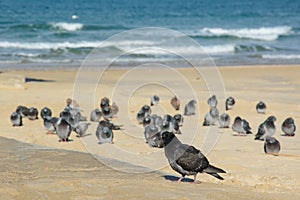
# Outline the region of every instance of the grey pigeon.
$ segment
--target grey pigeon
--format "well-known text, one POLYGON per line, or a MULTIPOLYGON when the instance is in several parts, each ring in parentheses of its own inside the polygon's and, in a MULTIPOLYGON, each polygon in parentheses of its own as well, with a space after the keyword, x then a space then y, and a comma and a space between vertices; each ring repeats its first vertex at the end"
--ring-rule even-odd
POLYGON ((150 105, 153 106, 158 104, 160 99, 159 96, 155 95, 153 96, 151 96, 150 101, 150 105))
POLYGON ((114 138, 113 132, 109 127, 105 126, 103 126, 99 124, 99 126, 98 126, 96 131, 96 135, 98 139, 98 143, 100 144, 107 143, 111 143, 112 145, 113 141, 113 136, 114 138))
POLYGON ((197 102, 194 100, 192 100, 188 102, 185 107, 184 111, 184 115, 188 116, 193 115, 195 115, 196 111, 196 106, 197 102))
POLYGON ((211 107, 209 112, 206 114, 204 119, 203 126, 208 126, 215 125, 216 121, 217 122, 219 118, 219 112, 217 108, 215 107, 211 107))
POLYGON ((58 119, 57 117, 44 116, 46 117, 42 119, 45 121, 43 122, 44 126, 45 130, 46 128, 47 134, 54 134, 55 130, 55 124, 57 123, 58 119))
POLYGON ((151 108, 151 107, 147 105, 145 105, 140 109, 144 111, 146 115, 151 115, 151 111, 152 113, 151 108))
POLYGON ((177 122, 179 126, 182 126, 183 124, 184 119, 182 115, 180 114, 175 114, 173 117, 177 122))
POLYGON ((20 105, 16 108, 16 112, 20 114, 22 117, 23 118, 27 117, 28 115, 29 109, 25 106, 20 105))
POLYGON ((149 115, 147 114, 146 114, 144 110, 141 109, 137 114, 136 118, 139 123, 142 124, 145 117, 149 115))
POLYGON ((246 120, 241 118, 242 117, 237 116, 234 121, 233 126, 232 124, 232 129, 233 131, 238 133, 238 135, 252 134, 250 125, 249 124, 246 120))
POLYGON ((110 121, 108 120, 101 120, 98 125, 98 126, 102 125, 100 126, 105 126, 113 130, 121 130, 123 126, 124 125, 116 125, 110 121))
POLYGON ((173 132, 175 134, 181 134, 181 131, 180 131, 178 123, 171 115, 167 114, 165 116, 164 114, 163 121, 161 131, 166 131, 173 132))
POLYGON ((17 113, 18 112, 13 112, 10 117, 11 123, 12 121, 13 126, 22 126, 23 125, 22 122, 22 118, 21 114, 17 113))
POLYGON ((105 107, 103 107, 102 111, 102 115, 104 119, 108 120, 112 118, 113 117, 113 113, 111 107, 107 106, 105 107))
POLYGON ((47 107, 43 107, 45 108, 41 109, 40 114, 42 119, 45 119, 46 117, 47 116, 51 117, 52 115, 52 111, 47 107))
POLYGON ((144 135, 146 140, 146 144, 147 142, 150 147, 161 147, 162 143, 163 142, 158 142, 157 139, 158 139, 160 135, 159 134, 160 132, 158 127, 154 124, 150 124, 149 126, 145 127, 144 135))
POLYGON ((103 97, 100 102, 100 108, 103 109, 105 107, 109 107, 110 106, 110 102, 109 98, 105 97, 103 97))
POLYGON ((230 120, 231 120, 230 116, 226 113, 222 113, 224 114, 220 115, 219 120, 220 128, 229 128, 230 120))
POLYGON ((60 140, 58 141, 67 142, 69 141, 69 137, 71 133, 72 129, 71 125, 69 123, 66 119, 61 117, 62 118, 59 118, 57 122, 55 128, 56 126, 56 130, 57 136, 58 136, 60 140))
POLYGON ((261 114, 265 114, 267 106, 266 105, 264 102, 260 101, 256 106, 256 111, 261 114))
POLYGON ((225 106, 226 111, 227 110, 232 109, 232 108, 235 104, 235 99, 233 97, 229 97, 226 99, 225 106))
POLYGON ((29 108, 28 112, 28 116, 27 116, 29 120, 34 120, 38 119, 38 112, 37 108, 32 107, 30 108, 29 108))
POLYGON ((171 100, 170 102, 172 106, 175 110, 179 110, 180 108, 180 101, 177 96, 174 96, 171 100))
POLYGON ((62 118, 66 119, 68 122, 69 122, 72 116, 71 117, 71 113, 70 110, 65 108, 62 112, 61 111, 59 117, 62 118))
POLYGON ((284 134, 282 135, 285 136, 293 136, 295 135, 296 127, 295 123, 294 122, 293 118, 289 117, 287 118, 286 118, 282 124, 281 128, 284 134))
POLYGON ((194 182, 197 183, 197 173, 206 173, 219 179, 222 180, 224 179, 217 173, 226 173, 225 171, 212 165, 210 165, 208 160, 201 152, 201 151, 192 146, 186 144, 182 144, 175 135, 171 132, 163 132, 162 137, 165 154, 172 169, 179 173, 182 177, 177 181, 180 182, 187 175, 194 175, 194 182))
POLYGON ((208 105, 212 108, 212 107, 216 107, 218 102, 216 97, 217 96, 213 95, 207 100, 208 105))
POLYGON ((90 121, 95 122, 99 122, 102 116, 102 112, 97 108, 93 110, 92 111, 90 115, 90 121))
POLYGON ((91 124, 86 122, 82 122, 78 124, 76 125, 78 126, 76 126, 74 131, 76 132, 78 137, 83 137, 85 134, 90 124, 91 126, 91 124))
POLYGON ((113 102, 111 106, 112 113, 112 117, 117 117, 117 113, 119 112, 119 108, 115 102, 113 102))
POLYGON ((273 137, 269 137, 269 136, 265 138, 264 149, 265 153, 268 154, 278 154, 281 148, 280 143, 280 142, 273 137))
POLYGON ((276 121, 276 117, 272 116, 269 116, 264 122, 260 124, 257 134, 255 136, 255 140, 263 140, 267 137, 270 137, 274 135, 276 130, 275 121, 276 121))
POLYGON ((148 126, 151 122, 152 121, 152 117, 150 115, 146 116, 143 120, 143 127, 144 127, 148 126))

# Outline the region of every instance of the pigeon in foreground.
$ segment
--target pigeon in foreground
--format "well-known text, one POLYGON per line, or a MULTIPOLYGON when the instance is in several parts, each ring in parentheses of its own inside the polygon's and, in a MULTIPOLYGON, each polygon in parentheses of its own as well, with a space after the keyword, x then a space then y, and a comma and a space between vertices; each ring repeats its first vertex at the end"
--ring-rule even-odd
POLYGON ((194 175, 194 183, 197 183, 197 173, 206 173, 219 179, 222 180, 224 179, 217 173, 226 173, 225 171, 212 165, 210 165, 208 160, 201 152, 201 151, 192 146, 186 144, 182 144, 175 135, 171 132, 163 132, 161 136, 162 138, 165 154, 172 169, 179 173, 182 177, 177 181, 180 182, 187 175, 194 175))

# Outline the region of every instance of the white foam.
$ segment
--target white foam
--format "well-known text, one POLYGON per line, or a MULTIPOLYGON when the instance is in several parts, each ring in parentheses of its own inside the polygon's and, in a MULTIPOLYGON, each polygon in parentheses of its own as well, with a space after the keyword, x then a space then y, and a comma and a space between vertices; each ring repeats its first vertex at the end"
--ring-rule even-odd
POLYGON ((53 28, 60 29, 58 30, 71 31, 76 31, 82 29, 84 25, 80 23, 69 23, 63 22, 59 22, 57 23, 53 23, 51 24, 53 28))
POLYGON ((251 28, 233 29, 213 28, 204 28, 199 30, 199 32, 191 34, 193 36, 198 36, 196 35, 203 36, 208 36, 212 37, 213 36, 231 36, 239 38, 246 38, 250 39, 263 40, 270 41, 278 39, 279 36, 283 35, 287 35, 291 33, 292 29, 292 27, 286 26, 279 26, 275 27, 271 27, 251 28))
POLYGON ((298 54, 266 54, 261 56, 263 57, 261 58, 270 59, 300 59, 300 55, 298 54))

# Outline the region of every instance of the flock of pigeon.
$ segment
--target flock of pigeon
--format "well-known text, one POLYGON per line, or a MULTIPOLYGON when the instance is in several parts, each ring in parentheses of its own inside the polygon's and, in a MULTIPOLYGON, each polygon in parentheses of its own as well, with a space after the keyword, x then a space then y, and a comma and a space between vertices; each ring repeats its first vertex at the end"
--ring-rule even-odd
MULTIPOLYGON (((210 165, 206 157, 201 152, 201 151, 190 145, 182 144, 175 134, 181 134, 180 128, 183 123, 183 117, 180 113, 173 116, 166 114, 162 117, 155 114, 151 114, 151 107, 147 105, 143 105, 137 115, 137 121, 143 125, 146 142, 149 146, 153 147, 164 148, 166 156, 169 162, 170 166, 182 176, 178 181, 180 182, 186 175, 194 175, 194 182, 198 182, 196 180, 197 173, 206 173, 215 177, 221 180, 224 179, 217 173, 226 173, 224 170, 210 165)), ((269 154, 278 155, 280 148, 280 143, 276 138, 272 137, 275 133, 276 129, 275 122, 277 117, 269 116, 259 127, 254 139, 265 141, 264 146, 265 153, 269 154)), ((231 118, 226 112, 220 115, 217 107, 218 101, 215 95, 213 95, 206 101, 210 107, 209 112, 204 116, 203 126, 211 126, 219 123, 219 128, 229 128, 231 118)), ((237 116, 234 121, 231 127, 235 135, 241 136, 245 136, 252 133, 251 128, 247 120, 237 116)), ((283 132, 282 136, 295 136, 296 127, 293 119, 289 117, 290 118, 285 119, 281 126, 283 132)), ((191 100, 184 106, 184 116, 196 115, 196 106, 197 102, 195 100, 191 100)), ((235 99, 232 97, 228 97, 225 102, 225 111, 229 110, 233 108, 235 104, 235 99)), ((257 113, 264 114, 266 113, 267 106, 264 102, 260 101, 256 106, 257 113)), ((175 95, 170 102, 175 110, 180 110, 180 100, 175 95)), ((152 96, 150 105, 153 106, 159 103, 159 97, 155 95, 152 96)))
MULTIPOLYGON (((68 98, 66 101, 66 107, 60 112, 59 117, 52 116, 52 111, 47 106, 40 110, 40 115, 43 120, 44 126, 48 134, 56 134, 59 138, 59 142, 67 142, 71 140, 69 138, 72 131, 75 132, 77 137, 81 137, 86 136, 86 132, 88 128, 91 123, 87 121, 87 117, 83 116, 78 103, 74 100, 68 98)), ((113 143, 113 130, 120 130, 121 126, 114 125, 111 121, 111 118, 115 116, 118 112, 118 106, 114 103, 110 106, 110 101, 107 97, 101 98, 100 107, 101 111, 97 108, 92 111, 90 115, 90 122, 98 122, 98 126, 96 131, 96 135, 100 144, 105 143, 113 143), (102 116, 104 118, 101 120, 102 116)), ((11 114, 10 119, 14 127, 15 126, 23 126, 23 118, 27 118, 30 120, 34 120, 38 119, 39 110, 33 107, 29 108, 21 105, 17 107, 16 111, 11 114)))
MULTIPOLYGON (((207 158, 199 150, 192 146, 186 144, 182 144, 176 135, 181 133, 180 128, 183 124, 184 119, 183 116, 188 116, 195 115, 197 102, 194 100, 189 101, 185 106, 183 115, 179 114, 172 115, 166 114, 162 117, 156 114, 151 114, 151 106, 155 106, 159 103, 160 99, 156 94, 150 98, 150 105, 143 105, 136 116, 138 123, 143 125, 145 139, 149 146, 159 148, 164 148, 165 154, 172 169, 178 172, 182 177, 178 179, 179 183, 186 175, 194 175, 194 182, 197 182, 196 177, 198 173, 206 173, 222 180, 224 179, 217 173, 227 173, 223 170, 210 164, 207 158)), ((45 107, 40 111, 40 115, 44 122, 44 126, 48 134, 56 134, 61 142, 68 142, 71 132, 74 131, 78 137, 82 137, 86 135, 86 131, 91 123, 87 122, 87 117, 83 116, 78 104, 75 100, 68 98, 64 110, 60 112, 59 117, 53 117, 50 109, 45 107)), ((99 144, 108 143, 113 143, 114 136, 113 131, 122 129, 121 126, 113 124, 111 119, 116 116, 119 110, 118 106, 113 102, 110 106, 110 101, 106 96, 100 100, 100 109, 96 108, 90 113, 90 122, 98 122, 98 126, 96 130, 96 134, 99 144)), ((265 153, 278 155, 280 148, 280 143, 276 138, 272 137, 275 133, 276 129, 275 123, 276 117, 270 116, 262 123, 261 123, 255 136, 255 140, 261 140, 265 141, 264 146, 265 153)), ((204 116, 203 126, 212 126, 219 122, 219 128, 229 128, 231 117, 226 113, 219 115, 219 110, 217 109, 218 101, 215 95, 209 98, 207 102, 210 107, 209 112, 204 116)), ((35 108, 28 108, 25 106, 18 106, 15 112, 12 113, 10 117, 13 126, 22 126, 22 119, 27 117, 30 121, 38 119, 38 110, 35 108)), ((237 116, 234 121, 231 127, 235 135, 245 135, 252 134, 250 126, 246 119, 237 116)), ((283 132, 283 136, 295 136, 296 127, 293 119, 289 117, 282 123, 281 128, 283 132)), ((235 104, 235 100, 232 96, 226 99, 225 106, 226 111, 232 109, 235 104)), ((180 99, 175 96, 171 99, 170 103, 176 111, 180 110, 180 99)), ((260 101, 256 107, 257 112, 265 115, 266 109, 266 104, 260 101)))

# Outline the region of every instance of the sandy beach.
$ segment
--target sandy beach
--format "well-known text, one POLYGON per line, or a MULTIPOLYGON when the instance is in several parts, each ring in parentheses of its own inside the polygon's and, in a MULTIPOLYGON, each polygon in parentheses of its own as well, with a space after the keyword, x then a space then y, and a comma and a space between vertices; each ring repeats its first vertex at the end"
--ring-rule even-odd
POLYGON ((218 76, 222 79, 214 80, 204 76, 207 69, 203 68, 200 73, 194 68, 176 68, 166 73, 160 69, 140 69, 134 72, 126 69, 109 69, 101 75, 99 71, 87 70, 78 87, 79 76, 76 70, 29 70, 3 71, 0 75, 0 91, 1 95, 0 120, 0 154, 1 158, 0 185, 0 199, 149 199, 284 199, 299 199, 300 179, 300 150, 298 129, 294 138, 281 136, 281 123, 288 117, 294 117, 297 128, 300 127, 300 66, 292 65, 269 66, 242 66, 217 68, 218 76), (177 137, 183 141, 203 150, 212 164, 226 170, 223 182, 205 174, 198 174, 199 184, 189 184, 189 178, 183 183, 171 182, 180 176, 168 166, 163 149, 154 149, 145 144, 143 130, 134 117, 143 104, 150 104, 150 96, 156 94, 160 96, 160 103, 152 108, 152 113, 162 114, 167 113, 173 114, 177 113, 169 103, 175 92, 183 100, 179 113, 183 113, 183 105, 193 98, 198 100, 196 116, 186 117, 182 128, 182 134, 177 137), (73 132, 68 143, 58 142, 58 136, 46 134, 41 117, 33 122, 24 118, 22 127, 13 127, 8 118, 18 105, 33 106, 41 109, 47 105, 56 117, 64 107, 66 99, 72 97, 77 100, 85 116, 89 117, 91 109, 99 106, 100 99, 105 96, 109 97, 119 105, 120 111, 117 118, 113 119, 114 123, 124 125, 124 130, 115 132, 114 144, 98 145, 95 134, 97 123, 92 123, 85 138, 77 138, 73 132), (219 100, 218 107, 221 113, 225 110, 224 98, 231 96, 237 100, 233 109, 227 112, 231 117, 231 124, 236 116, 241 116, 249 121, 253 134, 245 137, 233 136, 232 129, 219 129, 218 126, 202 127, 203 117, 208 111, 207 98, 215 92, 219 100), (253 140, 259 125, 270 115, 276 116, 276 138, 280 141, 282 149, 279 156, 266 155, 263 150, 263 142, 253 140), (261 99, 267 104, 267 114, 258 114, 254 108, 261 99), (222 84, 224 90, 217 89, 209 91, 210 83, 222 84), (146 74, 151 74, 156 81, 151 82, 146 74), (145 80, 148 84, 142 84, 141 79, 145 80), (161 85, 157 80, 163 80, 161 85), (94 77, 97 81, 95 86, 94 77))

